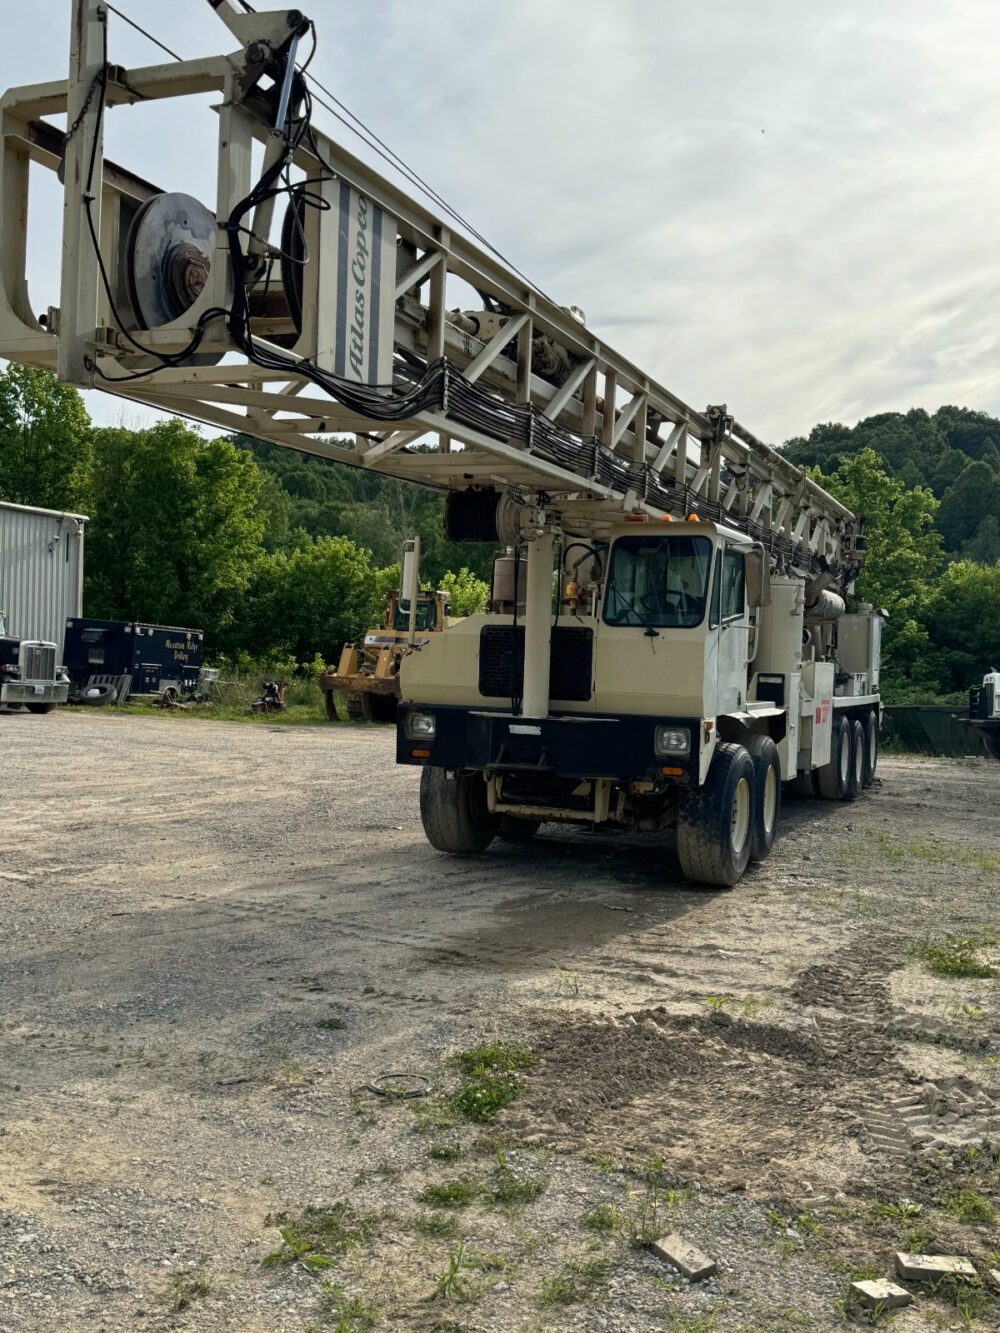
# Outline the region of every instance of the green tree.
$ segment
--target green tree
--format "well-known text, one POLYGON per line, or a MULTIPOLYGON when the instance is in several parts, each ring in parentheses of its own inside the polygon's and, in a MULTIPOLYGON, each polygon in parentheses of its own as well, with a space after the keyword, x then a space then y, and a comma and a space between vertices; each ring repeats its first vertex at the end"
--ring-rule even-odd
POLYGON ((927 488, 907 489, 899 480, 888 475, 874 451, 866 448, 846 462, 834 475, 819 480, 842 502, 865 519, 866 559, 856 582, 856 596, 890 612, 883 637, 887 685, 910 683, 933 685, 925 613, 930 590, 943 565, 939 535, 932 527, 937 501, 927 488))
POLYGON ((964 560, 951 564, 944 573, 928 601, 927 624, 935 647, 936 665, 942 692, 961 691, 980 681, 985 670, 1000 667, 1000 564, 987 566, 964 560))
POLYGON ((48 371, 12 364, 0 374, 0 497, 11 502, 60 510, 89 512, 90 502, 88 487, 91 447, 91 430, 89 418, 78 391, 60 383, 48 371))
POLYGON ((974 461, 966 466, 942 499, 937 522, 949 551, 958 551, 964 543, 974 537, 983 519, 991 515, 1000 519, 1000 478, 985 461, 974 461))
POLYGON ((973 538, 964 545, 962 552, 963 558, 985 564, 993 564, 1000 561, 1000 519, 991 514, 982 519, 973 538))
POLYGON ((467 616, 479 614, 485 611, 489 596, 489 584, 478 578, 466 567, 462 567, 457 574, 450 571, 446 572, 439 583, 440 590, 448 594, 450 613, 457 616, 467 616))
POLYGON ((379 584, 369 553, 343 537, 325 537, 312 540, 292 552, 276 552, 265 559, 246 601, 242 647, 256 653, 283 651, 303 662, 318 654, 335 662, 343 644, 358 637, 374 623, 380 623, 385 597, 379 605, 379 584))
POLYGON ((262 478, 252 458, 223 439, 207 441, 179 421, 170 421, 143 431, 112 429, 94 431, 93 483, 94 515, 88 531, 85 607, 88 615, 203 627, 211 647, 228 646, 237 636, 236 615, 262 556, 264 517, 260 508, 262 478))

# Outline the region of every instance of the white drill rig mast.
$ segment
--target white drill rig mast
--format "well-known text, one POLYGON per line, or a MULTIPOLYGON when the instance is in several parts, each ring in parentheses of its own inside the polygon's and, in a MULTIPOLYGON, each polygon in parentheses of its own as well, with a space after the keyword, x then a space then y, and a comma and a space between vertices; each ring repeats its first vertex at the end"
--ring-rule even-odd
MULTIPOLYGON (((298 10, 241 14, 229 0, 208 0, 241 45, 230 55, 123 70, 106 62, 109 10, 98 0, 75 0, 69 80, 8 90, 2 100, 3 210, 0 225, 0 356, 55 370, 65 382, 100 387, 155 407, 439 489, 512 488, 562 510, 630 510, 721 518, 752 533, 786 563, 816 575, 854 561, 856 522, 843 506, 720 409, 694 410, 599 340, 577 318, 308 123, 302 79, 292 75, 297 44, 310 26, 298 10), (134 267, 149 259, 127 249, 136 214, 160 193, 136 173, 102 159, 103 117, 132 103, 217 92, 218 168, 213 241, 193 258, 181 243, 155 257, 172 272, 173 317, 155 323, 136 308, 134 267), (30 308, 24 271, 29 162, 64 173, 65 201, 61 304, 42 323, 30 308), (265 173, 287 156, 298 193, 279 186, 254 198, 253 142, 265 144, 265 173), (298 260, 280 263, 270 242, 271 216, 279 199, 298 211, 283 231, 298 260), (461 278, 484 296, 484 312, 448 312, 449 279, 461 278), (246 338, 235 337, 230 316, 241 288, 247 293, 246 338), (407 446, 426 432, 438 433, 437 452, 414 452, 407 446), (68 136, 44 118, 66 113, 68 136), (353 450, 334 439, 345 432, 357 435, 353 450), (107 284, 92 237, 98 236, 107 284)), ((174 218, 149 220, 169 230, 174 218)))

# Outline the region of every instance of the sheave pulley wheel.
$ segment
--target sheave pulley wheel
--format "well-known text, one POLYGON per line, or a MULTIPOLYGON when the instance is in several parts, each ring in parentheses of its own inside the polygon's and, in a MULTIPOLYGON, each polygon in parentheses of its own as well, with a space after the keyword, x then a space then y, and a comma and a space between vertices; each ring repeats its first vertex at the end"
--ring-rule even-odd
MULTIPOLYGON (((144 203, 134 217, 126 243, 126 272, 129 296, 137 325, 146 330, 162 327, 180 318, 194 305, 208 281, 216 243, 216 220, 214 214, 198 200, 187 194, 169 192, 157 195, 144 203)), ((191 364, 217 364, 222 354, 198 354, 190 359, 191 364)))

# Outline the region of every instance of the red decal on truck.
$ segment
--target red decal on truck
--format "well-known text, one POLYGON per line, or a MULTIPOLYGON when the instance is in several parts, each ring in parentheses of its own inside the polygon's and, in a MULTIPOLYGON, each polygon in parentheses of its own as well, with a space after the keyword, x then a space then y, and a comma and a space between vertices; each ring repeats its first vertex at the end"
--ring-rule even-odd
POLYGON ((815 707, 814 717, 816 724, 824 724, 829 721, 831 708, 831 701, 829 699, 819 701, 815 707))

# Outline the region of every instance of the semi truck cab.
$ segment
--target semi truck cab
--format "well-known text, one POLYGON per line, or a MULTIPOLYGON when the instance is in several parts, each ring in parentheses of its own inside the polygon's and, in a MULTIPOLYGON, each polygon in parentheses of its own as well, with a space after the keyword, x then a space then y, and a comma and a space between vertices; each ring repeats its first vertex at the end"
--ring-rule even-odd
POLYGON ((23 705, 32 713, 47 713, 60 703, 65 703, 68 696, 69 680, 64 670, 56 664, 57 644, 50 642, 35 640, 22 640, 7 633, 7 620, 5 612, 0 611, 0 704, 11 706, 23 705))

